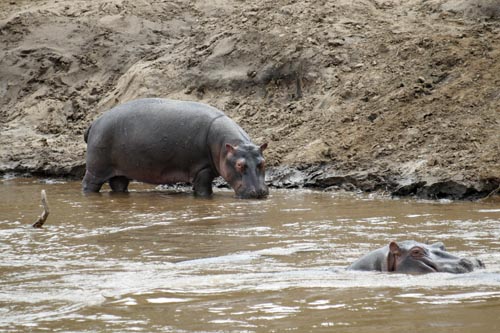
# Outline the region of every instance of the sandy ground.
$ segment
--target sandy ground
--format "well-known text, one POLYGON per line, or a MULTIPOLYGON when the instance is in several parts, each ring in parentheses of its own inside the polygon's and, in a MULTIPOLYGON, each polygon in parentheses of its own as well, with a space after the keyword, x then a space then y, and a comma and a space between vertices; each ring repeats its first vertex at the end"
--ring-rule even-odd
POLYGON ((0 8, 0 173, 14 172, 81 177, 84 169, 85 146, 82 135, 91 120, 114 105, 139 97, 160 97, 200 101, 218 107, 238 122, 257 143, 269 142, 266 158, 271 167, 269 181, 276 186, 303 186, 366 191, 383 190, 402 195, 415 195, 431 198, 465 198, 485 196, 499 188, 500 178, 500 0, 362 0, 358 1, 232 0, 195 1, 97 0, 1 0, 0 8))

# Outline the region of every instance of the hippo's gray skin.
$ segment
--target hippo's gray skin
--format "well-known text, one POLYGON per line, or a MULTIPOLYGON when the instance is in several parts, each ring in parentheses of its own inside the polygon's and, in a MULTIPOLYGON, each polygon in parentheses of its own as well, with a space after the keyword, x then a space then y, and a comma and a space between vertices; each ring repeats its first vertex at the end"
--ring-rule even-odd
POLYGON ((257 146, 252 143, 247 133, 223 113, 215 108, 200 103, 153 98, 135 100, 118 106, 106 112, 92 123, 85 134, 87 144, 86 171, 82 185, 84 192, 98 192, 103 184, 108 181, 112 190, 118 192, 126 192, 130 179, 153 184, 171 184, 179 182, 192 182, 195 195, 208 196, 212 194, 212 180, 217 176, 222 176, 234 190, 237 196, 243 198, 261 198, 268 195, 268 189, 264 182, 265 174, 264 159, 262 153, 268 144, 257 146))
POLYGON ((365 255, 350 265, 347 269, 351 270, 374 271, 419 274, 435 272, 462 273, 472 272, 474 268, 484 268, 483 263, 479 260, 474 258, 470 259, 459 258, 445 251, 444 244, 440 242, 430 245, 428 245, 411 240, 407 241, 393 242, 379 249, 373 251, 365 255))

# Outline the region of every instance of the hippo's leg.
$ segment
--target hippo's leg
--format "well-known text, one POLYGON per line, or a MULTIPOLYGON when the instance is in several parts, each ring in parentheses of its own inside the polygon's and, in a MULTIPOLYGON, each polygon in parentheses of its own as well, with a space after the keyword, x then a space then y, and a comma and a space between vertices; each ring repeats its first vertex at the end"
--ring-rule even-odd
POLYGON ((103 180, 98 178, 94 176, 87 170, 84 177, 82 182, 82 186, 83 192, 87 193, 92 192, 99 192, 102 186, 105 182, 107 180, 103 180))
POLYGON ((197 173, 193 183, 193 187, 194 193, 196 196, 200 196, 205 197, 209 196, 213 193, 212 188, 212 182, 214 178, 214 174, 213 174, 212 170, 207 168, 208 169, 203 169, 197 173))
POLYGON ((127 177, 123 176, 116 176, 109 179, 109 184, 113 192, 128 192, 128 188, 129 180, 127 177))

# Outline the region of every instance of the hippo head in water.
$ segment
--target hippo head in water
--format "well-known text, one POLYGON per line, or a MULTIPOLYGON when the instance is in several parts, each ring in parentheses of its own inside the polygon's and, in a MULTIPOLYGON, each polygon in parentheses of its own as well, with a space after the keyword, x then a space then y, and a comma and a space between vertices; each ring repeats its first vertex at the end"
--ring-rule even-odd
POLYGON ((477 268, 484 268, 483 264, 480 260, 473 258, 470 259, 460 258, 451 254, 445 250, 444 244, 440 242, 430 245, 428 245, 414 241, 405 241, 397 242, 393 241, 384 247, 371 252, 362 257, 353 263, 348 269, 353 270, 368 270, 414 274, 419 274, 435 272, 462 273, 470 272, 477 268))
POLYGON ((251 143, 246 143, 234 146, 227 143, 223 149, 225 152, 221 165, 221 174, 223 177, 235 191, 237 197, 244 198, 263 198, 267 196, 269 191, 265 183, 265 160, 262 153, 267 147, 267 143, 263 144, 259 147, 251 143))

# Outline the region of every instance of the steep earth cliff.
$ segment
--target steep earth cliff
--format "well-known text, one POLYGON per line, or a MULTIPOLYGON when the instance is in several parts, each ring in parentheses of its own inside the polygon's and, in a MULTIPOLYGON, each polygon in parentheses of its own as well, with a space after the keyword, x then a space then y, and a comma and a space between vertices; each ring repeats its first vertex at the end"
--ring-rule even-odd
POLYGON ((0 172, 11 172, 80 177, 84 169, 85 146, 82 135, 89 123, 102 112, 119 103, 141 97, 161 97, 201 101, 222 109, 248 131, 256 143, 268 142, 269 182, 282 187, 310 186, 337 189, 383 190, 401 195, 415 195, 428 198, 473 198, 495 193, 500 183, 500 0, 362 0, 358 1, 280 0, 147 1, 143 0, 13 0, 0 2, 0 172))

